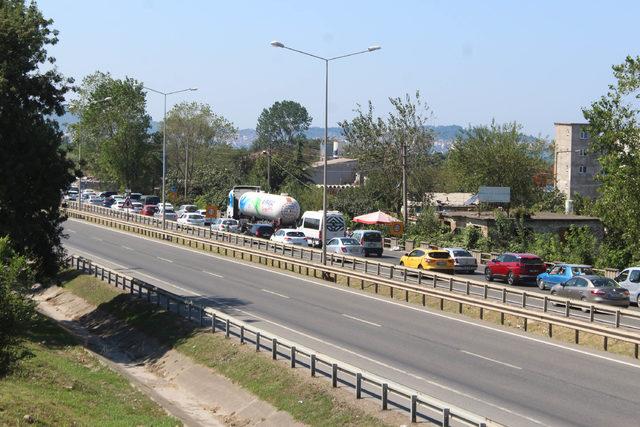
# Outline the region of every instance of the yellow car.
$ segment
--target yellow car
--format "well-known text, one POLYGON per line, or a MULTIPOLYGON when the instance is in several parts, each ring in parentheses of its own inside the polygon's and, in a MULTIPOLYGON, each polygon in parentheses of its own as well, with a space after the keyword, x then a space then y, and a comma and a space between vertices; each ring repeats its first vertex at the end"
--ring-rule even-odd
POLYGON ((434 249, 418 248, 400 258, 400 265, 411 268, 422 269, 433 271, 437 271, 449 274, 453 274, 454 270, 454 261, 447 250, 434 249))

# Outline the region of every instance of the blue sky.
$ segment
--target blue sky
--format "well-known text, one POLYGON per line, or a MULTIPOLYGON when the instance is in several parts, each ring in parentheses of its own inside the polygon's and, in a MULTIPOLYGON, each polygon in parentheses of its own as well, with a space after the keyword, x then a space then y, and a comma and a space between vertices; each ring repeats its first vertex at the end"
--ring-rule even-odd
MULTIPOLYGON (((499 122, 518 121, 527 133, 553 136, 553 121, 582 121, 580 109, 604 93, 612 79, 610 65, 622 62, 627 54, 639 55, 640 25, 640 2, 634 1, 407 1, 228 1, 118 0, 102 1, 42 0, 37 3, 60 32, 60 43, 49 51, 57 58, 59 71, 78 80, 96 70, 108 71, 117 77, 132 76, 149 86, 166 92, 197 85, 199 91, 169 97, 169 106, 184 99, 205 102, 241 128, 254 127, 260 111, 277 100, 292 99, 305 105, 314 119, 313 125, 322 126, 324 110, 324 64, 319 61, 268 45, 274 38, 292 47, 332 57, 378 44, 383 50, 330 64, 329 126, 353 116, 354 106, 372 101, 379 115, 389 112, 388 98, 419 90, 433 111, 432 124, 487 124, 494 118, 499 122)), ((162 117, 162 97, 149 93, 148 109, 156 121, 162 117)))

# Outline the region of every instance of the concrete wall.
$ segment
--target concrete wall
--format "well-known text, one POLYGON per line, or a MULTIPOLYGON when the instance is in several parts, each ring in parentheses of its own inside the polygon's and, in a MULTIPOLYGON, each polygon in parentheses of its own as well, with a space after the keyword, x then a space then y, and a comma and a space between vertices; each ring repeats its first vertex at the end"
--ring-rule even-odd
MULTIPOLYGON (((336 185, 353 184, 356 179, 357 160, 339 159, 329 160, 327 167, 327 185, 336 185)), ((323 184, 323 166, 315 164, 308 169, 311 179, 314 184, 323 184)))

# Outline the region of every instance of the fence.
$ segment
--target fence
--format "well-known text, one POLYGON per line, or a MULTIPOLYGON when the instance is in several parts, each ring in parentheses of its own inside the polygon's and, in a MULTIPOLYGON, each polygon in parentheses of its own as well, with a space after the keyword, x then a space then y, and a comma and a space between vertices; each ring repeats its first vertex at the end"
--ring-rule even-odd
POLYGON ((334 388, 341 384, 354 389, 356 398, 361 399, 365 394, 380 401, 382 410, 387 410, 390 406, 409 412, 411 422, 417 422, 419 418, 434 422, 442 426, 461 425, 485 427, 498 425, 490 420, 393 382, 302 346, 239 320, 223 312, 204 305, 195 304, 190 300, 140 280, 111 270, 82 257, 71 256, 67 260, 67 265, 128 291, 131 295, 183 316, 189 320, 199 322, 200 327, 205 327, 213 333, 220 331, 228 338, 233 337, 239 339, 241 344, 252 344, 256 351, 269 351, 273 360, 288 359, 290 368, 303 367, 309 369, 311 377, 322 376, 330 379, 334 388))
MULTIPOLYGON (((390 288, 391 298, 397 292, 405 293, 405 300, 409 301, 409 292, 423 294, 422 301, 428 296, 460 302, 450 294, 475 298, 464 300, 465 304, 475 303, 479 307, 484 304, 487 308, 499 311, 511 306, 537 313, 531 319, 543 315, 553 315, 587 322, 595 334, 613 338, 608 332, 595 329, 597 323, 617 329, 640 330, 640 311, 589 303, 529 292, 501 285, 465 279, 454 276, 412 269, 390 264, 342 255, 330 254, 325 265, 320 264, 320 251, 315 249, 274 243, 264 240, 232 233, 217 232, 200 227, 184 226, 173 223, 176 232, 164 231, 154 226, 138 225, 140 234, 176 241, 188 246, 204 247, 212 243, 235 256, 240 253, 249 255, 250 260, 267 258, 286 266, 295 264, 307 270, 321 271, 324 275, 345 276, 348 284, 352 281, 360 281, 363 288, 365 281, 373 284, 376 294, 381 284, 390 288), (497 301, 501 306, 493 305, 489 308, 490 301, 497 301)), ((101 216, 68 209, 69 214, 93 221, 99 221, 101 216)), ((125 227, 132 222, 110 220, 112 226, 125 227)), ((602 347, 607 348, 608 343, 606 338, 602 347)), ((633 353, 638 357, 638 345, 633 353)), ((635 336, 629 341, 635 344, 635 336)))

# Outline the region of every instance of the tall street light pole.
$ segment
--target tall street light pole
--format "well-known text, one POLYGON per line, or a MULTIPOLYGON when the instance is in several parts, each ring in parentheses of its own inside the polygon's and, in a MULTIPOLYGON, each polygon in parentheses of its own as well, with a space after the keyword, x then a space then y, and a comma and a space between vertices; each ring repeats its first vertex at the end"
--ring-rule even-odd
POLYGON ((162 167, 162 226, 163 230, 166 229, 165 198, 166 193, 165 189, 166 175, 166 130, 167 108, 167 96, 170 95, 190 91, 195 91, 198 89, 194 87, 170 92, 164 92, 147 87, 143 87, 147 90, 160 94, 164 96, 164 108, 163 131, 162 167))
POLYGON ((291 48, 278 41, 272 41, 271 46, 285 49, 318 59, 325 62, 325 120, 324 139, 323 184, 323 209, 322 232, 321 240, 322 248, 322 263, 326 266, 326 246, 325 242, 327 234, 327 226, 326 222, 327 216, 327 158, 328 136, 328 94, 329 62, 335 60, 357 55, 372 52, 382 48, 379 46, 372 46, 364 50, 338 56, 329 58, 326 58, 303 51, 291 48))
MULTIPOLYGON (((78 186, 78 206, 79 210, 82 210, 82 197, 83 199, 82 190, 82 176, 80 176, 78 186)), ((105 99, 89 101, 88 106, 105 102, 111 101, 112 97, 105 97, 105 99)), ((78 143, 78 164, 80 167, 81 157, 81 141, 79 138, 78 143)))

